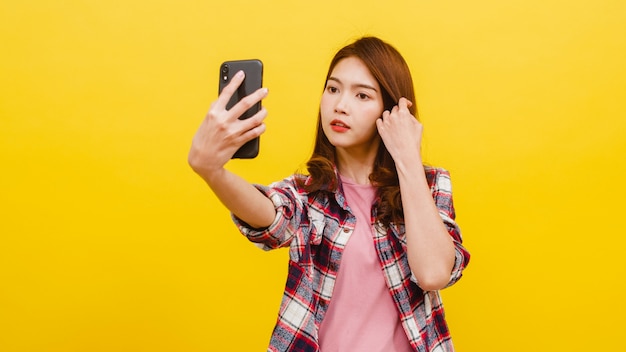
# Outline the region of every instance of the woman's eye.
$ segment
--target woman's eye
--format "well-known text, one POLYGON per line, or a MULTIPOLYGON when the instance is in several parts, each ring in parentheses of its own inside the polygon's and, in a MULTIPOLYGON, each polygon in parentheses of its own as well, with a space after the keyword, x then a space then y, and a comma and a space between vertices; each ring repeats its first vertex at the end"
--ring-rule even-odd
POLYGON ((335 93, 339 91, 338 90, 337 88, 332 86, 328 86, 327 90, 331 93, 335 93))
POLYGON ((356 95, 358 96, 357 97, 362 100, 365 100, 369 98, 370 97, 366 94, 364 93, 360 93, 356 95))

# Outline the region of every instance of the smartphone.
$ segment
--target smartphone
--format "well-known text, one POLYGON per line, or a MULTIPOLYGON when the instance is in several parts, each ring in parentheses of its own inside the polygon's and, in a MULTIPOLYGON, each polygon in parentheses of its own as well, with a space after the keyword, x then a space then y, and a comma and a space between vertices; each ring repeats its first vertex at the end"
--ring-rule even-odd
MULTIPOLYGON (((243 70, 245 73, 245 79, 233 95, 225 108, 228 110, 243 98, 262 87, 263 67, 263 63, 257 59, 239 60, 223 62, 220 67, 219 92, 221 95, 222 90, 231 80, 231 79, 238 71, 243 70)), ((249 141, 236 151, 232 158, 250 159, 254 158, 258 155, 259 151, 260 138, 258 137, 249 141)), ((261 102, 258 102, 239 117, 239 119, 246 119, 251 117, 261 109, 261 102)))

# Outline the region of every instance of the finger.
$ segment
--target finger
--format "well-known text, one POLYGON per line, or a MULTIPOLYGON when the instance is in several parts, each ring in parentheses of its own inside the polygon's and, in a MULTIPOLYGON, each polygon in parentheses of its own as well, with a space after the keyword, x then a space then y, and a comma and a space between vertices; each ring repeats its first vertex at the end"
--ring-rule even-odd
POLYGON ((224 109, 230 100, 233 95, 239 87, 243 81, 245 77, 244 71, 240 70, 232 77, 230 82, 223 88, 216 102, 217 107, 224 109))
POLYGON ((383 136, 384 132, 384 116, 376 120, 376 124, 379 135, 383 136))
POLYGON ((412 102, 407 99, 403 97, 399 99, 398 106, 401 111, 402 110, 408 111, 408 110, 413 104, 412 102))
POLYGON ((240 123, 240 127, 243 132, 253 129, 262 124, 263 124, 263 120, 267 117, 267 111, 264 107, 261 110, 251 117, 247 119, 243 120, 240 120, 235 123, 240 123))
POLYGON ((265 124, 261 122, 261 124, 243 133, 241 136, 242 145, 251 140, 257 137, 258 137, 265 132, 266 128, 265 124))
POLYGON ((397 105, 393 106, 393 107, 390 112, 390 117, 397 114, 399 109, 398 105, 397 105))
POLYGON ((263 99, 268 95, 268 88, 260 88, 251 94, 247 96, 242 99, 235 105, 229 110, 233 115, 234 119, 238 118, 245 112, 263 99))

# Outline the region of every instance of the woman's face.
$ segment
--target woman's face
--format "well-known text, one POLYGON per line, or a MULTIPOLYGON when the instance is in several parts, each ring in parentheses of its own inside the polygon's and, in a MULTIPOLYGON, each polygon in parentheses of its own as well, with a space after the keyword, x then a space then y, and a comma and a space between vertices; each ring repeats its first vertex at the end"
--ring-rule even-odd
POLYGON ((384 105, 381 90, 378 83, 364 63, 356 57, 348 57, 338 62, 332 71, 321 99, 320 107, 322 128, 330 143, 338 149, 359 153, 368 152, 372 150, 376 151, 380 142, 380 138, 377 131, 376 120, 381 117, 384 105))

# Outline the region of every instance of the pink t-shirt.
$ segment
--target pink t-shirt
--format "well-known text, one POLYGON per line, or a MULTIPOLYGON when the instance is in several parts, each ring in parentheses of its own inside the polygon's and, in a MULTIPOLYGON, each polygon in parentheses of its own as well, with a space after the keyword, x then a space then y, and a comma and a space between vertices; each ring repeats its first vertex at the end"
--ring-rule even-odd
POLYGON ((373 242, 374 226, 371 222, 371 207, 375 198, 376 189, 370 185, 360 185, 341 175, 346 200, 356 218, 356 226, 343 252, 338 274, 329 306, 319 330, 320 352, 366 351, 371 352, 382 351, 386 352, 413 351, 401 325, 398 312, 385 282, 381 266, 373 242))

